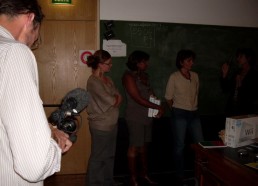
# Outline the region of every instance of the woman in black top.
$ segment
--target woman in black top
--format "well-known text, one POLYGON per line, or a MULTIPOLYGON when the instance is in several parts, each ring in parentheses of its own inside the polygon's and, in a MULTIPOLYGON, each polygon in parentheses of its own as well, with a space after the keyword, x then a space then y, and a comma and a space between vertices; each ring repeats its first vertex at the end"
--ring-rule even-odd
POLYGON ((241 48, 237 50, 236 55, 237 63, 238 67, 236 71, 232 73, 230 71, 230 64, 226 63, 222 65, 222 72, 221 83, 223 90, 229 92, 229 99, 227 104, 225 113, 227 117, 232 116, 238 115, 255 114, 257 111, 258 89, 258 74, 255 68, 256 62, 255 54, 253 50, 249 48, 241 48))

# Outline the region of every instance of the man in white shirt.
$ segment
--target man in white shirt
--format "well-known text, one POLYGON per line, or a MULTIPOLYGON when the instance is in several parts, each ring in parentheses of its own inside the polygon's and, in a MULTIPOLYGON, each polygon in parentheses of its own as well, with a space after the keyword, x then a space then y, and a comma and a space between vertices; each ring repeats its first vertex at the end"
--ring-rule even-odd
POLYGON ((0 186, 42 186, 45 178, 60 170, 61 158, 61 154, 69 150, 72 145, 68 135, 57 129, 50 129, 42 104, 42 101, 39 95, 38 75, 36 59, 30 48, 38 37, 39 33, 40 25, 44 16, 38 3, 37 0, 1 0, 0 3, 0 168, 0 186), (52 136, 57 140, 53 140, 52 136))

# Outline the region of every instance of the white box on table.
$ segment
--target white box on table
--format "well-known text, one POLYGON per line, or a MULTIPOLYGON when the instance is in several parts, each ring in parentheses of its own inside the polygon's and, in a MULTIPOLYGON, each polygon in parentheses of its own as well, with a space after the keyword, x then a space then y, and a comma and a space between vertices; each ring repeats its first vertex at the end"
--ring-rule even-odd
POLYGON ((227 146, 235 148, 251 144, 254 141, 251 139, 254 139, 258 137, 258 116, 256 115, 245 115, 243 116, 236 116, 228 118, 226 118, 225 137, 225 143, 227 146))

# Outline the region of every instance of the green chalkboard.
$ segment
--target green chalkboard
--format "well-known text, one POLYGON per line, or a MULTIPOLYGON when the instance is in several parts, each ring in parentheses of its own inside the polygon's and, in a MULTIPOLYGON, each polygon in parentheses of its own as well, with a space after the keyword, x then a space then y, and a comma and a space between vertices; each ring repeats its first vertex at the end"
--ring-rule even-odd
MULTIPOLYGON (((175 64, 175 60, 177 52, 182 49, 192 49, 196 54, 196 60, 192 70, 199 74, 200 83, 199 106, 199 110, 201 115, 223 114, 227 96, 222 91, 220 87, 219 79, 221 71, 221 65, 229 60, 234 54, 238 47, 250 47, 254 49, 257 55, 258 49, 258 28, 250 28, 217 26, 203 25, 147 22, 125 21, 114 21, 111 29, 115 35, 114 39, 120 40, 127 45, 127 57, 113 57, 113 67, 109 74, 122 94, 124 95, 124 90, 122 86, 121 78, 126 68, 125 64, 128 56, 134 50, 142 50, 148 52, 151 57, 148 72, 150 76, 152 86, 157 96, 164 102, 164 96, 166 84, 170 74, 177 70, 175 64)), ((100 27, 101 49, 103 44, 104 34, 107 30, 105 26, 106 20, 100 20, 100 27)), ((124 116, 125 100, 121 108, 120 117, 124 116)))

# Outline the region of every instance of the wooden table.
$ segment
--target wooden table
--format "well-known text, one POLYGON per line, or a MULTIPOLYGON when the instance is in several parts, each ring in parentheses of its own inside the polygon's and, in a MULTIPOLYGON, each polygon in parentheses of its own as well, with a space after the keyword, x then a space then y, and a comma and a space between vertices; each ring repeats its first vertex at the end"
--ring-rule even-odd
POLYGON ((230 148, 230 147, 215 149, 203 149, 199 144, 191 145, 195 152, 195 175, 199 182, 199 186, 258 186, 258 171, 243 164, 249 163, 254 161, 255 152, 248 151, 248 156, 244 157, 241 157, 238 152, 239 149, 245 149, 245 147, 237 148, 230 148))

